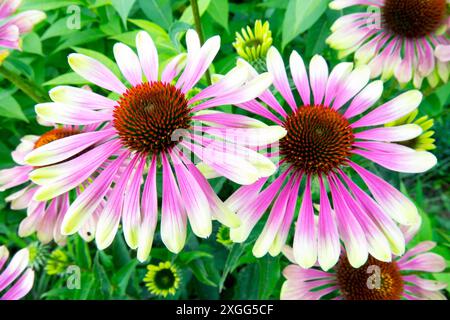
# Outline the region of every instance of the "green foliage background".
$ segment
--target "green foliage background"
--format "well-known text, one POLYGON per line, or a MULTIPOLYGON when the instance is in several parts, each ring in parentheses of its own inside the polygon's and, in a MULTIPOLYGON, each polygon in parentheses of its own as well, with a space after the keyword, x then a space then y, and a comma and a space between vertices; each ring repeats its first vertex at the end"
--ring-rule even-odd
MULTIPOLYGON (((161 65, 183 50, 184 40, 180 41, 185 31, 193 25, 192 11, 188 0, 25 0, 20 10, 37 9, 44 10, 49 17, 23 38, 23 52, 14 51, 4 65, 48 90, 57 85, 85 85, 86 81, 72 72, 67 63, 67 55, 72 52, 79 52, 94 57, 107 65, 121 78, 119 70, 111 58, 113 44, 119 41, 133 47, 137 30, 144 29, 153 37, 159 52, 161 65), (78 12, 80 13, 80 29, 67 27, 75 25, 78 12)), ((233 67, 237 57, 232 44, 235 38, 235 32, 259 19, 269 21, 276 47, 283 51, 285 59, 294 48, 308 61, 316 53, 323 55, 332 67, 339 62, 336 53, 324 44, 330 32, 330 25, 344 13, 328 9, 328 0, 277 0, 255 1, 199 0, 202 24, 206 38, 219 34, 222 40, 221 50, 214 62, 213 73, 225 73, 233 67)), ((287 264, 285 257, 255 259, 250 252, 263 220, 246 243, 234 245, 228 248, 217 242, 215 236, 218 224, 209 240, 200 240, 190 235, 185 250, 177 256, 167 252, 157 234, 149 263, 169 260, 175 262, 182 271, 181 288, 172 299, 186 298, 223 299, 278 299, 282 280, 281 271, 287 264)), ((104 251, 98 251, 93 243, 87 244, 78 237, 72 237, 63 249, 68 254, 70 263, 82 267, 81 290, 69 290, 66 285, 67 276, 49 276, 42 267, 36 272, 35 285, 28 299, 157 299, 145 289, 142 280, 146 271, 146 264, 138 264, 134 253, 128 249, 119 234, 112 246, 104 251)), ((413 198, 422 213, 423 225, 413 244, 421 240, 433 240, 439 242, 436 251, 450 261, 450 238, 449 163, 450 147, 448 137, 450 126, 449 107, 450 83, 436 88, 423 87, 425 97, 419 112, 434 117, 438 149, 434 151, 439 160, 439 165, 425 174, 408 175, 389 172, 373 166, 369 167, 413 198)), ((14 166, 10 155, 23 135, 44 133, 47 129, 37 124, 34 109, 34 102, 7 81, 0 77, 0 169, 14 166)), ((17 227, 25 212, 11 211, 4 199, 15 190, 0 194, 0 244, 5 244, 13 250, 26 246, 37 239, 22 239, 17 236, 17 227)), ((212 184, 222 199, 226 199, 238 186, 223 179, 213 179, 212 184)), ((408 88, 399 88, 395 81, 386 82, 383 99, 391 98, 408 88)), ((450 283, 450 272, 434 275, 438 280, 450 283)), ((56 249, 53 243, 48 250, 56 249)))

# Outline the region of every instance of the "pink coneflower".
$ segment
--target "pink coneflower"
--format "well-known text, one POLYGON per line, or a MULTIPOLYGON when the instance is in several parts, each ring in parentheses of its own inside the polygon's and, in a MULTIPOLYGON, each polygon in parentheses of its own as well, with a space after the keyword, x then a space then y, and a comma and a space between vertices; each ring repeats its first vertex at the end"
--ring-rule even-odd
MULTIPOLYGON (((40 187, 34 183, 30 181, 29 175, 35 168, 25 163, 24 158, 31 152, 37 148, 42 148, 41 154, 45 155, 46 145, 57 140, 68 137, 72 137, 83 132, 93 131, 97 125, 90 125, 85 127, 73 126, 56 127, 40 136, 30 135, 24 136, 14 152, 12 152, 12 158, 18 165, 12 168, 0 170, 0 191, 2 191, 19 186, 23 186, 22 188, 6 198, 6 201, 11 203, 11 209, 16 210, 27 209, 27 217, 23 219, 19 226, 19 236, 24 237, 28 236, 36 232, 38 239, 44 244, 53 240, 60 245, 64 245, 66 237, 61 234, 61 224, 65 214, 70 204, 69 193, 65 192, 54 198, 47 201, 37 201, 32 198, 40 187)), ((95 232, 96 219, 95 215, 84 224, 79 233, 86 241, 92 240, 95 232)), ((87 179, 77 187, 76 193, 80 194, 84 188, 88 185, 90 179, 87 179)))
POLYGON ((284 269, 283 274, 286 279, 282 287, 280 298, 286 300, 317 300, 327 297, 340 300, 443 300, 447 298, 439 291, 446 288, 448 284, 422 278, 416 274, 421 272, 432 273, 442 272, 446 267, 446 263, 443 257, 429 251, 435 247, 436 243, 429 241, 419 243, 408 251, 400 258, 395 258, 390 262, 383 262, 370 257, 364 265, 358 268, 352 268, 344 252, 340 257, 339 261, 335 267, 328 272, 317 269, 304 269, 294 263, 291 248, 285 247, 283 252, 292 263, 284 269))
POLYGON ((31 10, 19 13, 15 15, 14 14, 22 2, 21 0, 0 0, 0 47, 3 47, 13 49, 20 49, 20 36, 25 33, 31 31, 34 25, 42 21, 46 16, 44 12, 37 10, 31 10))
POLYGON ((394 76, 401 83, 407 83, 413 80, 415 87, 420 88, 425 77, 432 86, 436 86, 441 78, 446 83, 449 76, 449 68, 448 59, 441 59, 440 56, 448 56, 448 47, 450 40, 448 27, 450 23, 448 12, 448 0, 372 0, 335 0, 330 3, 330 7, 337 10, 357 5, 362 5, 361 11, 346 15, 338 19, 332 27, 332 34, 327 40, 328 44, 335 49, 339 50, 341 58, 355 52, 355 59, 358 64, 368 64, 371 68, 371 77, 377 77, 381 75, 383 79, 388 79, 394 76))
POLYGON ((253 185, 240 187, 226 202, 240 217, 242 226, 231 230, 231 238, 238 243, 244 241, 268 208, 272 206, 267 222, 253 249, 255 256, 262 256, 268 252, 273 255, 277 255, 286 241, 293 219, 300 191, 302 198, 295 229, 294 242, 294 255, 298 264, 306 268, 313 266, 318 260, 322 268, 329 269, 338 261, 340 253, 340 239, 344 244, 351 264, 357 268, 365 263, 369 253, 379 260, 390 261, 392 253, 400 256, 404 251, 404 238, 394 221, 404 225, 415 224, 419 216, 414 204, 386 181, 357 164, 362 157, 393 171, 415 173, 424 172, 436 164, 436 158, 431 153, 415 150, 392 142, 408 140, 421 134, 421 127, 412 124, 388 128, 381 125, 406 115, 417 108, 423 96, 416 90, 406 92, 366 113, 381 96, 383 89, 382 81, 369 82, 369 70, 366 65, 353 69, 352 63, 340 63, 329 74, 326 61, 319 55, 312 58, 309 69, 309 78, 302 59, 295 50, 290 57, 290 71, 303 103, 297 103, 290 88, 282 57, 275 48, 270 48, 267 58, 267 68, 274 78, 274 86, 289 105, 291 111, 287 111, 267 92, 259 98, 270 107, 267 108, 255 100, 239 106, 283 126, 288 133, 280 142, 279 152, 270 154, 280 156, 280 174, 275 180, 261 179, 253 185), (316 216, 311 194, 314 189, 318 191, 320 207, 316 216), (358 181, 358 175, 365 183, 372 196, 354 182, 358 181), (327 191, 331 190, 331 202, 327 191))
POLYGON ((9 250, 4 246, 0 246, 0 300, 18 300, 25 296, 32 288, 34 280, 34 271, 30 268, 28 268, 29 256, 28 249, 22 249, 15 254, 7 266, 6 263, 9 256, 9 250))
MULTIPOLYGON (((105 141, 72 160, 34 170, 31 174, 32 180, 43 186, 34 196, 37 200, 49 199, 71 189, 89 176, 107 159, 111 159, 111 163, 72 204, 62 224, 62 234, 73 234, 96 209, 107 192, 111 190, 98 222, 96 234, 97 246, 102 249, 111 244, 121 220, 126 241, 131 248, 138 248, 138 258, 145 261, 150 251, 158 218, 158 194, 162 196, 161 213, 161 238, 170 251, 178 252, 184 247, 188 219, 193 232, 200 237, 209 237, 213 218, 230 227, 239 226, 239 219, 221 201, 186 153, 190 152, 224 176, 238 183, 251 185, 261 177, 273 174, 275 167, 270 160, 234 140, 242 135, 255 146, 274 142, 285 135, 285 130, 278 126, 267 126, 252 118, 205 109, 244 102, 253 99, 269 86, 272 79, 267 73, 249 80, 249 67, 241 63, 216 83, 202 90, 189 100, 185 96, 198 83, 219 50, 220 40, 218 36, 211 38, 202 46, 195 31, 189 30, 186 35, 187 55, 181 54, 168 63, 159 78, 157 50, 150 36, 144 32, 139 32, 136 39, 137 54, 129 47, 121 43, 114 45, 114 54, 120 70, 130 85, 126 86, 109 70, 98 61, 80 54, 70 54, 69 63, 74 71, 98 86, 116 93, 120 97, 115 100, 90 92, 71 87, 58 87, 49 92, 54 103, 38 104, 35 110, 43 119, 59 123, 83 125, 103 121, 107 125, 92 135, 106 137, 105 141), (118 179, 113 180, 117 170, 127 158, 130 162, 118 179), (158 178, 162 174, 162 190, 158 191, 158 178), (220 141, 215 141, 211 136, 220 136, 220 141), (144 174, 146 178, 141 191, 144 174), (112 159, 114 153, 119 156, 112 159)), ((53 150, 43 155, 39 148, 27 157, 27 163, 34 165, 50 165, 66 159, 91 146, 97 139, 80 134, 75 140, 62 139, 47 145, 53 150)))

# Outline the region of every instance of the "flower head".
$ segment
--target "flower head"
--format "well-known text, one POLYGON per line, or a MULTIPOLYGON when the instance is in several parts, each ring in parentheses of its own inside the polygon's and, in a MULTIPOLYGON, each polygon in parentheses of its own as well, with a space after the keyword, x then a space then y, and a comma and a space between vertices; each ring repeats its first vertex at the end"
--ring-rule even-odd
POLYGON ((432 150, 436 148, 435 143, 434 145, 435 139, 433 138, 434 132, 432 129, 434 124, 434 120, 425 115, 417 119, 418 111, 417 109, 409 114, 395 121, 385 124, 386 127, 401 126, 401 125, 414 124, 420 126, 423 132, 418 136, 412 139, 398 142, 401 144, 407 146, 411 148, 419 151, 424 150, 432 150))
MULTIPOLYGON (((46 153, 58 150, 61 152, 67 152, 65 145, 60 143, 60 140, 64 138, 71 140, 77 135, 83 133, 92 133, 91 131, 95 129, 96 125, 80 126, 72 126, 68 125, 54 128, 39 136, 29 135, 22 137, 21 142, 11 154, 13 159, 17 163, 16 167, 0 170, 0 191, 4 191, 15 187, 21 186, 21 188, 7 197, 6 201, 11 203, 11 209, 16 210, 27 209, 27 217, 22 220, 19 226, 19 236, 26 237, 36 232, 39 241, 46 244, 53 240, 60 245, 65 245, 66 237, 61 232, 61 224, 65 214, 70 204, 70 199, 69 192, 65 192, 52 199, 42 201, 34 197, 39 193, 40 187, 30 180, 30 174, 36 167, 26 164, 24 159, 39 148, 41 158, 37 158, 45 170, 46 153), (55 142, 50 146, 51 142, 55 142)), ((94 214, 80 229, 79 235, 87 241, 91 241, 95 232, 96 218, 94 214)), ((87 177, 83 182, 75 186, 77 195, 81 193, 90 180, 97 172, 90 176, 92 177, 87 177)), ((65 159, 61 159, 60 163, 63 164, 65 159)), ((76 149, 74 154, 68 156, 73 156, 77 154, 76 149)), ((83 149, 78 151, 82 153, 83 149)))
POLYGON ((270 30, 269 22, 267 21, 262 24, 261 20, 256 20, 255 24, 253 29, 249 26, 242 28, 241 33, 236 32, 236 40, 233 45, 237 52, 240 57, 253 64, 259 61, 264 61, 268 50, 272 44, 272 34, 270 30))
POLYGON ((217 232, 216 237, 216 241, 221 244, 228 248, 233 244, 233 242, 230 237, 230 229, 225 226, 220 226, 217 232))
POLYGON ((371 77, 377 77, 381 75, 383 79, 388 79, 394 76, 401 83, 407 83, 412 80, 415 86, 419 88, 426 77, 431 86, 436 86, 440 80, 447 82, 449 75, 449 66, 448 61, 450 40, 448 27, 450 19, 448 12, 448 2, 444 0, 386 0, 369 2, 361 0, 352 1, 340 0, 335 0, 330 3, 330 7, 337 10, 356 5, 361 5, 361 11, 346 15, 338 19, 332 27, 332 35, 326 40, 330 46, 339 51, 339 55, 343 57, 353 53, 357 64, 368 64, 371 69, 371 77))
MULTIPOLYGON (((20 36, 25 33, 31 31, 35 24, 39 23, 47 17, 44 12, 37 10, 31 10, 22 12, 15 15, 14 14, 22 2, 21 0, 0 0, 0 47, 15 49, 20 49, 20 36)), ((1 63, 1 57, 0 59, 0 65, 1 63)))
POLYGON ((149 292, 155 295, 161 296, 165 298, 169 295, 174 295, 179 288, 181 280, 181 276, 177 266, 168 261, 164 262, 160 262, 159 265, 148 265, 147 268, 148 271, 145 276, 143 280, 149 292))
POLYGON ((69 258, 65 251, 59 248, 51 252, 50 256, 48 257, 46 267, 45 265, 45 270, 48 275, 64 275, 70 263, 69 258))
MULTIPOLYGON (((316 269, 304 269, 293 263, 284 269, 283 274, 287 280, 283 284, 281 292, 281 299, 292 300, 318 300, 327 296, 342 300, 437 300, 446 299, 440 290, 445 289, 448 284, 422 278, 417 274, 422 272, 429 273, 442 272, 446 267, 446 263, 443 257, 429 251, 437 245, 431 241, 424 241, 409 250, 401 257, 394 258, 389 262, 382 262, 370 256, 365 264, 357 268, 352 267, 345 253, 341 255, 336 266, 328 272, 316 269)), ((289 247, 285 247, 283 251, 288 259, 294 262, 292 252, 289 247)))
POLYGON ((416 123, 386 128, 381 125, 400 118, 416 109, 421 102, 422 96, 418 90, 409 91, 381 105, 373 107, 381 96, 383 89, 382 81, 369 82, 369 69, 365 66, 353 68, 352 63, 340 63, 329 73, 326 61, 320 56, 314 56, 310 63, 308 73, 300 55, 294 51, 290 57, 290 71, 300 99, 296 98, 291 90, 281 55, 274 47, 267 54, 267 68, 274 78, 274 86, 285 100, 289 110, 285 109, 268 90, 260 98, 261 102, 257 100, 240 104, 240 107, 283 126, 288 134, 280 141, 279 150, 266 154, 279 162, 280 174, 273 180, 263 178, 251 185, 241 187, 226 202, 241 218, 241 226, 231 229, 231 239, 236 242, 244 242, 256 224, 263 216, 267 209, 271 208, 267 221, 253 248, 254 255, 260 257, 266 254, 277 255, 287 240, 294 217, 298 214, 294 235, 293 246, 295 261, 304 268, 312 267, 318 261, 322 268, 328 269, 337 263, 340 255, 342 239, 351 266, 360 267, 365 263, 369 253, 380 261, 390 262, 392 254, 401 255, 404 251, 404 238, 396 223, 409 226, 417 223, 419 216, 414 204, 386 181, 357 164, 358 156, 391 170, 414 173, 424 172, 436 164, 436 158, 429 152, 414 150, 395 142, 416 138, 423 132, 416 123), (318 209, 313 205, 312 188, 313 183, 319 188, 318 209), (361 178, 370 193, 353 181, 357 175, 361 178), (298 209, 297 203, 300 194, 302 199, 298 209))
POLYGON ((25 296, 32 288, 34 280, 34 271, 30 268, 28 268, 29 260, 29 253, 27 248, 21 250, 16 253, 8 264, 6 264, 9 256, 9 250, 4 246, 0 246, 0 300, 18 300, 25 296))
POLYGON ((49 253, 49 251, 48 246, 43 244, 39 242, 33 242, 28 246, 29 256, 29 265, 35 270, 39 270, 45 263, 48 257, 49 253))
MULTIPOLYGON (((161 239, 170 251, 177 253, 184 247, 188 220, 196 236, 207 238, 212 231, 212 219, 216 219, 228 226, 238 226, 240 222, 236 215, 223 204, 193 161, 201 160, 203 165, 240 184, 251 184, 261 177, 271 175, 276 169, 272 162, 254 150, 256 146, 274 142, 287 133, 280 126, 270 126, 249 117, 228 114, 210 109, 218 106, 241 103, 253 99, 270 85, 272 77, 266 73, 250 79, 248 65, 241 62, 217 82, 203 89, 188 100, 186 96, 198 83, 219 50, 220 38, 216 36, 206 41, 202 47, 196 31, 190 30, 186 33, 187 54, 181 54, 171 60, 160 75, 157 50, 151 37, 145 32, 138 32, 136 39, 137 54, 128 46, 118 42, 114 47, 115 58, 127 84, 118 79, 111 71, 95 59, 79 54, 69 55, 69 63, 74 71, 98 86, 118 94, 119 98, 114 100, 93 92, 65 86, 53 88, 49 93, 54 102, 36 105, 36 113, 45 120, 63 124, 82 125, 103 122, 104 126, 89 135, 79 133, 75 140, 61 139, 66 151, 43 152, 41 148, 34 150, 25 160, 31 165, 38 166, 45 162, 46 167, 34 170, 30 175, 33 181, 43 187, 34 195, 37 200, 46 200, 67 192, 89 176, 106 160, 110 162, 71 205, 62 223, 62 234, 74 234, 96 210, 101 210, 95 236, 97 245, 100 249, 110 246, 121 222, 126 242, 131 248, 137 249, 139 260, 145 261, 149 255, 159 215, 161 211, 161 239), (158 188, 157 175, 162 175, 162 188, 158 188), (82 150, 86 150, 82 155, 68 159, 82 150), (99 209, 102 200, 107 202, 99 209)), ((50 149, 55 143, 48 143, 50 149)))

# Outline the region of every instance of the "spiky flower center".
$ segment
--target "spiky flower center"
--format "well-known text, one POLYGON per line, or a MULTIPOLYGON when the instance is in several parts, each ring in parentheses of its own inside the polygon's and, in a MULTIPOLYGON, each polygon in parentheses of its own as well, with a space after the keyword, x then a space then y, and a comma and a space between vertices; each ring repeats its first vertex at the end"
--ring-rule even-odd
POLYGON ((336 273, 338 286, 345 300, 399 300, 403 292, 403 280, 396 262, 381 262, 370 256, 366 263, 359 268, 353 268, 350 264, 346 256, 342 256, 336 266, 336 273))
POLYGON ((166 290, 171 288, 174 286, 176 277, 175 276, 173 272, 170 268, 166 269, 162 269, 156 272, 154 278, 155 286, 162 290, 166 290))
POLYGON ((439 28, 443 22, 447 12, 446 0, 386 0, 382 9, 382 20, 386 28, 394 33, 394 34, 408 38, 420 38, 431 34, 439 28))
POLYGON ((177 141, 174 137, 174 133, 179 129, 186 129, 190 128, 191 119, 190 112, 185 96, 181 91, 171 84, 159 82, 146 82, 129 89, 122 95, 118 101, 118 105, 114 110, 113 116, 114 116, 113 124, 118 133, 123 145, 136 152, 149 153, 159 153, 167 150, 175 145, 177 141))
POLYGON ((285 157, 286 161, 297 169, 305 172, 309 174, 326 174, 335 169, 346 162, 347 158, 351 155, 352 145, 354 141, 354 135, 349 123, 343 116, 334 110, 328 107, 320 105, 314 106, 302 106, 288 117, 284 124, 287 134, 280 142, 280 154, 285 157))
POLYGON ((35 143, 34 147, 35 149, 40 147, 57 140, 70 136, 75 135, 80 133, 80 131, 75 129, 69 128, 57 128, 49 131, 40 136, 38 140, 35 143))

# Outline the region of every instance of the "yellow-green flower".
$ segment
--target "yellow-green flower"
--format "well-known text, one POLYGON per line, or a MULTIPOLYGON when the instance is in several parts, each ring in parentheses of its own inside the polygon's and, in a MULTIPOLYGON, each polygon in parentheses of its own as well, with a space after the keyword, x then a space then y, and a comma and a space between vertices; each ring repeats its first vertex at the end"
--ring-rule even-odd
POLYGON ((272 44, 272 34, 270 30, 269 22, 267 20, 263 25, 261 20, 257 20, 253 29, 249 26, 241 29, 241 33, 236 32, 236 41, 232 44, 237 51, 238 55, 244 59, 249 62, 254 62, 260 60, 264 60, 268 51, 272 44))
POLYGON ((219 227, 216 237, 216 241, 221 244, 228 248, 232 246, 233 242, 230 238, 230 232, 229 228, 226 227, 222 225, 222 226, 219 227))
POLYGON ((0 64, 1 66, 4 61, 9 55, 10 54, 8 50, 0 50, 0 64))
POLYGON ((59 275, 64 274, 66 270, 69 265, 69 258, 67 254, 62 250, 60 249, 55 249, 50 255, 47 261, 47 264, 45 268, 47 274, 50 275, 59 275))
POLYGON ((47 246, 42 244, 39 242, 33 242, 28 246, 29 256, 29 266, 33 268, 34 270, 38 270, 39 269, 44 265, 49 253, 48 248, 47 246))
POLYGON ((419 151, 423 151, 432 150, 436 148, 435 143, 434 145, 435 139, 431 137, 436 133, 432 130, 431 130, 434 124, 434 120, 429 118, 427 115, 421 117, 417 119, 416 118, 418 114, 418 109, 409 114, 393 122, 387 124, 384 126, 397 126, 407 124, 416 124, 422 128, 422 134, 416 138, 406 141, 398 142, 401 144, 412 148, 419 151))
POLYGON ((180 285, 180 274, 178 269, 176 265, 168 261, 165 262, 160 262, 159 265, 148 265, 147 268, 148 271, 145 276, 143 280, 149 292, 155 295, 166 297, 170 294, 174 296, 180 285))

